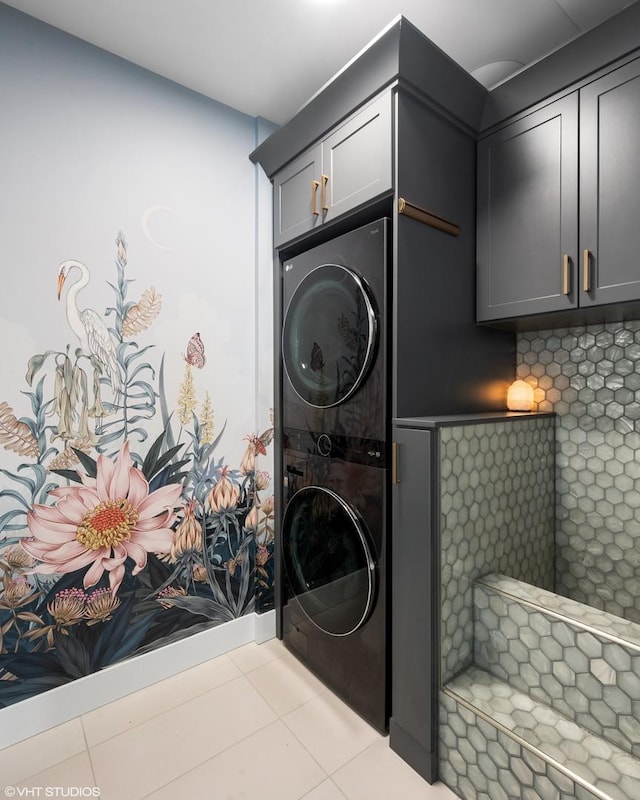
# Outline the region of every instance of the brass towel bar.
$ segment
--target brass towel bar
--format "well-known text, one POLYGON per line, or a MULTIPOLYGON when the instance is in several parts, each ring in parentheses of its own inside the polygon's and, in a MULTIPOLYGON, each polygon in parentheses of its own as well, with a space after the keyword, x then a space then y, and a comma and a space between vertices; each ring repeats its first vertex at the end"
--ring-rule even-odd
POLYGON ((419 207, 410 203, 405 198, 398 198, 398 212, 410 218, 422 223, 436 228, 451 235, 456 236, 460 235, 460 227, 453 223, 419 207))

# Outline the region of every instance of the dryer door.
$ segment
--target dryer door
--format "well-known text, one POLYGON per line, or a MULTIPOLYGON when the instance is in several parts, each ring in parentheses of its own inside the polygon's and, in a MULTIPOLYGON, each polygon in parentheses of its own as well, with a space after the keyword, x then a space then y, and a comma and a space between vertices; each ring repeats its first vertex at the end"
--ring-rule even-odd
POLYGON ((335 636, 346 636, 356 631, 367 619, 374 603, 376 584, 376 568, 364 523, 344 500, 332 490, 315 486, 308 486, 298 491, 288 503, 283 520, 283 557, 290 590, 309 619, 325 633, 335 636))
POLYGON ((292 387, 302 400, 313 407, 332 407, 344 402, 356 391, 366 377, 375 353, 378 329, 375 311, 367 289, 361 278, 349 268, 333 264, 325 264, 314 269, 302 280, 292 295, 284 317, 282 347, 284 367, 292 387))

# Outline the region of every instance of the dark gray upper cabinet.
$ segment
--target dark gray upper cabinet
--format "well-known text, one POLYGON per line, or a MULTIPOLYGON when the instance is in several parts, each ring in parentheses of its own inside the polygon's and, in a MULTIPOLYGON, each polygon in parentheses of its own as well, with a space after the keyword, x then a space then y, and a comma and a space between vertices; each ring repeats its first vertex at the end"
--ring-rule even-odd
POLYGON ((321 145, 316 145, 281 170, 274 179, 274 242, 275 246, 313 230, 316 225, 320 224, 320 194, 319 190, 322 171, 321 160, 321 145))
POLYGON ((578 166, 577 136, 578 126, 578 96, 573 93, 507 126, 480 142, 478 148, 478 219, 477 238, 478 300, 477 315, 479 322, 570 308, 576 303, 575 280, 575 255, 577 247, 577 206, 576 201, 578 166))
POLYGON ((318 143, 296 158, 274 176, 274 243, 276 247, 316 228, 392 189, 392 125, 391 92, 387 91, 338 126, 318 143))
POLYGON ((496 131, 478 143, 477 309, 477 320, 487 322, 578 309, 615 304, 626 304, 640 300, 640 272, 637 255, 640 250, 640 150, 637 139, 640 128, 640 59, 636 59, 496 131))
POLYGON ((581 120, 580 125, 580 251, 581 267, 580 304, 584 306, 608 304, 640 299, 640 58, 593 82, 580 91, 581 120))

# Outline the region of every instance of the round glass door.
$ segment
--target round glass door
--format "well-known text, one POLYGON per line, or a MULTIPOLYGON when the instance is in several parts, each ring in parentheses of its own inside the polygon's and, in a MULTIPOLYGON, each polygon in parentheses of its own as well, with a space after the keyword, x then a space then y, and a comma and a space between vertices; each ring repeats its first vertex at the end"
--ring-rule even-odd
POLYGON ((338 265, 322 265, 311 271, 300 283, 291 297, 284 319, 282 347, 284 366, 291 385, 302 400, 315 407, 331 407, 345 401, 356 391, 366 376, 374 356, 377 336, 377 322, 372 302, 362 281, 353 271, 338 265))
POLYGON ((345 636, 354 632, 365 622, 372 608, 375 592, 375 567, 364 526, 352 509, 336 494, 328 489, 313 486, 300 489, 288 503, 283 520, 283 552, 285 568, 291 589, 301 607, 309 619, 324 632, 336 636, 345 636))

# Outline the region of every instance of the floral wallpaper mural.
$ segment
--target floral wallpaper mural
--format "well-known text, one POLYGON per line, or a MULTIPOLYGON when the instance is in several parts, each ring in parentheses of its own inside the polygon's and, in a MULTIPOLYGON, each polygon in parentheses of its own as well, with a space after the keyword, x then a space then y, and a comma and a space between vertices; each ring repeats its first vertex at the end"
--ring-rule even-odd
POLYGON ((34 354, 27 364, 24 387, 16 389, 29 399, 31 414, 17 418, 9 397, 0 399, 0 446, 19 457, 16 468, 1 469, 0 512, 0 708, 191 634, 270 605, 272 593, 273 507, 269 475, 257 467, 271 441, 272 429, 247 434, 245 452, 240 464, 227 464, 224 455, 225 422, 218 427, 210 394, 198 387, 199 372, 206 362, 206 344, 195 331, 181 353, 163 352, 143 339, 162 311, 162 295, 152 286, 136 294, 123 233, 116 237, 115 270, 105 283, 113 301, 103 312, 82 306, 82 292, 93 276, 81 261, 63 261, 58 270, 58 297, 65 305, 70 341, 62 351, 46 350, 34 354), (165 388, 165 363, 170 357, 184 361, 184 376, 176 397, 168 397, 165 388))

